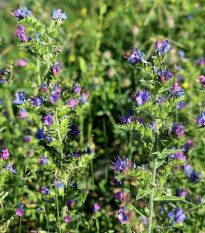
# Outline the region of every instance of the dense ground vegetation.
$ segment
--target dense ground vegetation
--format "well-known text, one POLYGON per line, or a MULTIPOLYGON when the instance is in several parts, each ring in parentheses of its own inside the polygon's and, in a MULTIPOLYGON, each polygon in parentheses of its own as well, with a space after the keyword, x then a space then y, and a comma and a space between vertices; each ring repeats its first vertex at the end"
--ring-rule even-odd
POLYGON ((2 0, 0 4, 1 34, 0 49, 1 53, 0 68, 0 232, 108 232, 203 232, 205 228, 204 186, 205 168, 205 80, 204 25, 205 8, 203 1, 179 0, 112 1, 100 0, 75 1, 37 0, 20 1, 20 7, 15 0, 7 1, 2 0))

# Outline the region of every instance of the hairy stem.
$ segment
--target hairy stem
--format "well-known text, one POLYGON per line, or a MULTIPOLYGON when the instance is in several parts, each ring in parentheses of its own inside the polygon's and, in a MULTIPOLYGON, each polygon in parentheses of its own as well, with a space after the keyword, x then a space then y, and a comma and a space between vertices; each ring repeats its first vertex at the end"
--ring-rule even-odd
MULTIPOLYGON (((155 157, 153 162, 152 165, 152 179, 151 181, 152 189, 150 197, 149 206, 149 220, 148 233, 151 233, 152 231, 152 219, 154 215, 154 210, 153 212, 154 206, 154 202, 155 186, 156 171, 157 165, 157 157, 155 157)), ((158 119, 156 119, 155 122, 155 147, 154 149, 156 153, 158 146, 158 119)), ((156 156, 156 154, 153 155, 156 156)))
POLYGON ((59 209, 58 200, 58 196, 56 184, 55 185, 55 193, 56 201, 57 215, 58 222, 59 228, 59 232, 61 233, 61 227, 59 213, 59 209))
POLYGON ((62 152, 63 148, 62 140, 60 132, 60 127, 58 118, 57 113, 57 109, 55 112, 55 119, 57 126, 57 128, 58 138, 60 142, 62 147, 61 152, 61 169, 64 169, 62 168, 63 156, 63 150, 62 152))

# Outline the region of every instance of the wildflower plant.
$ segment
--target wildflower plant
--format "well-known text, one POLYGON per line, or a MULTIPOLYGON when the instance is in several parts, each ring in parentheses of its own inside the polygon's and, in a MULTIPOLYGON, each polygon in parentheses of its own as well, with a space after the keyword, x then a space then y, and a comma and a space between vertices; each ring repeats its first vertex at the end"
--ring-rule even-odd
MULTIPOLYGON (((120 117, 122 124, 121 129, 132 133, 137 146, 142 146, 142 155, 148 163, 137 166, 134 160, 125 159, 124 161, 120 158, 110 166, 115 171, 115 179, 119 182, 123 180, 122 189, 136 199, 136 207, 129 197, 124 204, 125 206, 119 210, 118 218, 122 224, 126 225, 127 229, 137 229, 141 232, 139 227, 143 222, 143 229, 147 228, 147 232, 151 232, 155 229, 159 229, 157 209, 158 203, 165 203, 176 207, 171 211, 166 210, 171 221, 167 227, 171 227, 183 222, 186 218, 186 211, 177 206, 187 201, 181 196, 175 196, 175 193, 167 193, 166 188, 172 175, 174 169, 183 167, 186 163, 186 150, 184 149, 185 141, 185 132, 186 128, 183 122, 169 122, 172 118, 172 114, 176 112, 177 105, 185 98, 185 92, 181 86, 176 82, 171 70, 167 66, 167 54, 172 47, 168 39, 161 42, 157 41, 155 45, 155 51, 150 62, 145 59, 145 54, 138 49, 131 49, 131 55, 123 54, 132 67, 141 71, 141 77, 140 81, 144 89, 132 94, 134 101, 134 105, 127 115, 120 117), (144 208, 140 208, 137 203, 142 200, 144 208), (139 215, 134 220, 133 215, 139 215)), ((199 117, 197 122, 201 123, 201 117, 199 117)), ((165 224, 162 228, 165 230, 165 224)))
MULTIPOLYGON (((32 94, 25 91, 16 91, 13 103, 13 107, 25 110, 32 120, 29 128, 32 133, 32 142, 34 146, 35 153, 30 164, 30 176, 34 171, 38 177, 35 181, 35 192, 39 193, 41 200, 39 203, 32 203, 38 206, 37 209, 46 220, 46 231, 64 232, 71 229, 75 230, 79 228, 82 220, 85 216, 83 211, 86 194, 88 188, 84 176, 88 173, 90 164, 94 156, 94 150, 88 146, 80 148, 78 141, 79 135, 83 133, 77 128, 78 117, 88 105, 88 101, 89 93, 84 91, 77 82, 67 86, 61 83, 60 75, 62 75, 62 63, 56 59, 62 48, 58 43, 58 35, 60 26, 67 17, 65 13, 60 9, 54 10, 52 18, 47 26, 33 16, 31 11, 24 7, 11 13, 14 17, 18 18, 17 36, 20 40, 18 44, 20 48, 28 51, 31 55, 37 67, 37 77, 33 82, 37 81, 39 87, 32 94), (70 200, 75 200, 70 205, 70 200), (79 214, 75 217, 77 211, 79 214), (71 220, 72 226, 69 224, 71 220), (31 165, 36 164, 36 166, 31 165)), ((22 228, 21 219, 27 212, 26 198, 23 194, 18 197, 23 203, 16 207, 16 212, 10 215, 11 220, 16 215, 20 216, 20 229, 22 228)), ((1 167, 5 175, 9 173, 13 175, 19 176, 18 172, 9 161, 8 163, 1 163, 1 167)), ((0 160, 9 160, 9 152, 7 148, 0 151, 0 160)), ((30 137, 24 137, 25 142, 30 142, 30 137)), ((3 221, 9 216, 5 215, 3 221)))

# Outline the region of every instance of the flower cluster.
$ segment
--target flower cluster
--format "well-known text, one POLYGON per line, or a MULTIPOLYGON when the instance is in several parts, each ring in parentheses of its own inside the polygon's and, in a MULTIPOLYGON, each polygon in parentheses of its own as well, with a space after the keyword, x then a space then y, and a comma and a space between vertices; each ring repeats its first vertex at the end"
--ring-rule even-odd
POLYGON ((24 5, 22 9, 18 9, 13 12, 11 12, 11 16, 12 15, 19 19, 20 20, 28 17, 31 16, 32 13, 31 10, 30 10, 25 6, 24 5))
POLYGON ((6 159, 6 161, 9 157, 9 154, 8 149, 2 149, 4 150, 0 150, 0 159, 6 159))

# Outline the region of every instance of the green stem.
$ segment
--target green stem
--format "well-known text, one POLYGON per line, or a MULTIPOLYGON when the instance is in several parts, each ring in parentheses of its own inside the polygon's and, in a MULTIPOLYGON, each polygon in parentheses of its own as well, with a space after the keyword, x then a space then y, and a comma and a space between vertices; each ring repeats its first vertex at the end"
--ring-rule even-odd
POLYGON ((61 227, 59 214, 59 210, 58 199, 58 195, 56 185, 55 183, 55 193, 56 201, 57 215, 58 222, 59 228, 59 232, 61 233, 61 227))
POLYGON ((6 95, 7 103, 8 113, 9 111, 9 116, 10 120, 14 120, 15 117, 14 116, 12 105, 12 104, 11 100, 9 96, 9 92, 7 91, 6 95))
POLYGON ((37 57, 36 65, 37 69, 37 81, 40 88, 41 83, 41 79, 40 70, 40 61, 37 57))
MULTIPOLYGON (((152 165, 153 163, 152 172, 152 177, 151 182, 152 188, 150 197, 149 206, 149 220, 148 233, 151 233, 152 231, 152 221, 154 214, 154 195, 156 190, 155 189, 155 184, 156 186, 155 182, 156 176, 157 160, 157 157, 155 157, 153 162, 152 165)), ((156 119, 155 122, 155 152, 157 151, 158 147, 158 119, 156 119)), ((153 155, 156 156, 156 154, 153 155)))
POLYGON ((61 169, 63 169, 62 165, 63 159, 63 145, 61 136, 60 131, 60 127, 58 118, 57 114, 57 110, 55 110, 55 119, 57 126, 57 128, 58 138, 60 142, 62 147, 61 150, 61 169))
POLYGON ((20 224, 19 233, 21 233, 22 226, 21 217, 20 218, 20 224))

